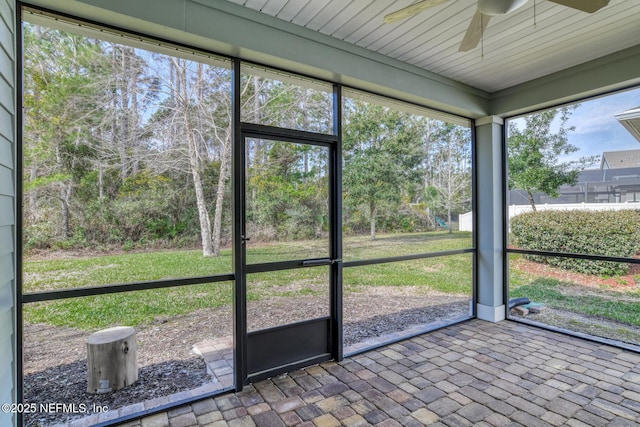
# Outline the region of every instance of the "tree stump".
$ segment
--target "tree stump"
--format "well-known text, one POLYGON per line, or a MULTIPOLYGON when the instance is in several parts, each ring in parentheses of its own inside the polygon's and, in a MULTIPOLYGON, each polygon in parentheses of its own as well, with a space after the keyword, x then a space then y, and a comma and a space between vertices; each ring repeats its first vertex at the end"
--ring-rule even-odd
POLYGON ((136 333, 134 327, 114 327, 97 332, 89 336, 87 343, 88 367, 88 383, 87 392, 91 394, 102 394, 118 390, 138 380, 136 333))

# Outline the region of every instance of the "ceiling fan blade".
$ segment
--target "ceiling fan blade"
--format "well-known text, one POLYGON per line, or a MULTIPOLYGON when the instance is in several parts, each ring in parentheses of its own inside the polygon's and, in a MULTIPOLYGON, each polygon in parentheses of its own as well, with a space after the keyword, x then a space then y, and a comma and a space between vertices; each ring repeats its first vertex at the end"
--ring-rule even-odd
POLYGON ((480 41, 491 17, 483 14, 478 10, 477 10, 471 21, 464 37, 460 45, 459 50, 461 52, 466 52, 476 47, 480 41))
POLYGON ((384 23, 390 23, 407 18, 414 15, 419 13, 422 11, 448 1, 449 0, 423 0, 401 9, 386 15, 384 18, 384 23))
POLYGON ((588 13, 593 13, 604 7, 608 5, 610 0, 549 0, 549 1, 588 13))

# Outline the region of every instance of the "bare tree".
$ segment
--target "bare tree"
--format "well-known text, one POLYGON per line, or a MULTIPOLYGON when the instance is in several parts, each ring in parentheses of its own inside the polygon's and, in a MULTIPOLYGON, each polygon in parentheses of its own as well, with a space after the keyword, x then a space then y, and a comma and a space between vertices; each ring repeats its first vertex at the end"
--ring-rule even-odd
POLYGON ((451 226, 453 214, 468 206, 471 200, 471 162, 470 139, 466 129, 446 124, 441 130, 431 158, 431 183, 426 189, 426 196, 432 206, 437 210, 446 212, 450 233, 452 231, 451 226))

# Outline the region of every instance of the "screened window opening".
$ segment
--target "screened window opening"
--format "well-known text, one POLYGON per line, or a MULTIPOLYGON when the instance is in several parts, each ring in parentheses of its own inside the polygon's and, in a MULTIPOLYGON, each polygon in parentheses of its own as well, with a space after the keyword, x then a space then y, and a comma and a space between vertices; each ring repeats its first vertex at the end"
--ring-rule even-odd
POLYGON ((48 413, 45 420, 35 419, 42 414, 25 414, 26 425, 55 425, 86 417, 116 417, 139 406, 150 408, 164 405, 172 394, 205 394, 233 387, 232 252, 231 141, 231 61, 72 23, 26 12, 23 24, 23 177, 22 306, 23 322, 23 397, 26 404, 73 403, 85 405, 86 411, 48 413), (122 389, 109 385, 105 394, 89 392, 88 337, 97 332, 125 326, 135 330, 136 358, 132 363, 138 379, 122 389), (95 413, 94 408, 108 408, 109 414, 95 413))
POLYGON ((248 64, 243 64, 241 71, 241 121, 251 123, 324 134, 333 134, 333 90, 332 85, 315 80, 308 79, 285 72, 248 64))
POLYGON ((360 348, 373 338, 444 324, 455 319, 473 316, 469 302, 473 298, 472 255, 460 255, 473 250, 473 151, 470 124, 468 120, 385 98, 348 89, 344 94, 343 159, 343 222, 345 325, 345 344, 360 348), (397 307, 370 306, 367 318, 361 318, 363 301, 375 301, 378 295, 385 301, 399 301, 403 298, 413 299, 406 310, 400 302, 397 307), (460 280, 458 290, 448 285, 453 276, 460 280), (450 311, 440 308, 447 305, 446 300, 451 304, 450 311), (392 325, 382 331, 380 323, 392 325), (463 308, 454 308, 461 300, 463 308), (435 305, 427 300, 442 302, 435 305), (426 259, 437 254, 443 256, 426 259))
POLYGON ((524 304, 510 311, 510 318, 555 327, 624 345, 640 346, 640 319, 637 315, 640 303, 640 206, 636 195, 640 189, 640 136, 633 124, 640 117, 637 105, 639 88, 511 119, 508 123, 507 157, 508 161, 508 262, 509 300, 524 304))

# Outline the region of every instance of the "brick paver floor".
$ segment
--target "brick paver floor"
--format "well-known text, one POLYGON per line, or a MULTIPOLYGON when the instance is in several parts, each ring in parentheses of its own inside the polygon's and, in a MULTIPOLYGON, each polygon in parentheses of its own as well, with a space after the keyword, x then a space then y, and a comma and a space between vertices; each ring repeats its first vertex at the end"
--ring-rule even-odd
POLYGON ((444 426, 640 426, 640 354, 507 321, 496 324, 473 320, 346 359, 339 363, 327 362, 253 384, 240 393, 222 395, 128 423, 132 427, 168 426, 173 427, 204 426, 257 427, 300 426, 444 426))

